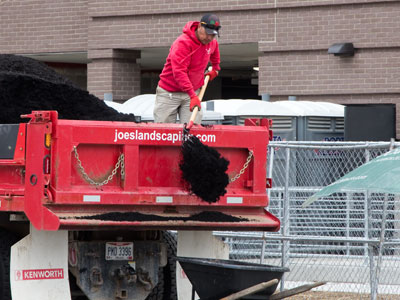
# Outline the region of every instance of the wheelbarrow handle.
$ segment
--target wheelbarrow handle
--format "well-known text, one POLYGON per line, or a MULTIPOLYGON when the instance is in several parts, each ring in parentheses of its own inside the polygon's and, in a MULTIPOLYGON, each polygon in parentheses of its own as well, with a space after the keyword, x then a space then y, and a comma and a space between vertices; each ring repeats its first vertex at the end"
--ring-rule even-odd
POLYGON ((230 295, 219 300, 234 300, 239 299, 246 296, 250 295, 263 290, 267 288, 276 284, 278 284, 279 280, 278 279, 274 279, 267 282, 263 282, 250 287, 230 295))
POLYGON ((325 282, 317 282, 315 283, 302 285, 292 289, 286 290, 282 292, 275 293, 272 295, 271 295, 269 299, 272 300, 277 300, 282 299, 295 295, 311 290, 311 289, 325 284, 325 282))

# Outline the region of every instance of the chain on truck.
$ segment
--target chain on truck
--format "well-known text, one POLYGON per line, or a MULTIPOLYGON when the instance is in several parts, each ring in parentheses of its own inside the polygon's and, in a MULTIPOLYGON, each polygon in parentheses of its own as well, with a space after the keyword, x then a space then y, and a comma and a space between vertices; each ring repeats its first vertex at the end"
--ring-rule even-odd
POLYGON ((181 143, 171 139, 154 139, 149 137, 182 135, 182 124, 149 124, 122 122, 61 120, 55 111, 36 111, 22 117, 29 119, 28 123, 0 125, 0 190, 1 250, 0 271, 1 299, 26 300, 83 299, 173 299, 176 245, 172 232, 184 230, 275 231, 279 228, 279 220, 264 209, 268 204, 266 189, 269 182, 266 178, 267 145, 272 134, 269 129, 269 120, 246 119, 245 126, 217 125, 205 127, 195 125, 190 133, 215 137, 205 143, 214 148, 230 161, 228 172, 232 179, 226 193, 218 202, 209 204, 186 191, 179 169, 181 143), (127 138, 118 138, 118 132, 127 133, 127 138))

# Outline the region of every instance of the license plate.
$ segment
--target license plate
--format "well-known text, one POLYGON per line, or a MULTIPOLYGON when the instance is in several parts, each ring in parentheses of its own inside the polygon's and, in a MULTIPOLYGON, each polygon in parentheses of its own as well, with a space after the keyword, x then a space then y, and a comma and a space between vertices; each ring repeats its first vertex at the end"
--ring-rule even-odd
POLYGON ((133 243, 131 242, 108 242, 106 243, 105 254, 105 259, 108 260, 133 260, 133 243))

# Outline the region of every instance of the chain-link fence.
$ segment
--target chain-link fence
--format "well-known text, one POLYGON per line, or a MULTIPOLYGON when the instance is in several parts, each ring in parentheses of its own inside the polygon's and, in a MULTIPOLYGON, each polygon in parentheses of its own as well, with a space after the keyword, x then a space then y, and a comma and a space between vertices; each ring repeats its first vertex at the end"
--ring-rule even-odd
POLYGON ((388 194, 381 194, 370 191, 351 193, 338 193, 318 200, 306 208, 301 208, 304 201, 323 187, 331 183, 357 167, 387 151, 391 148, 400 146, 400 143, 347 143, 271 142, 269 146, 269 154, 267 170, 268 176, 272 178, 273 187, 267 191, 270 199, 268 210, 281 220, 281 230, 276 233, 257 233, 253 232, 239 233, 214 233, 223 237, 230 246, 230 259, 250 261, 289 267, 291 271, 285 274, 281 282, 281 289, 291 288, 319 280, 327 284, 313 290, 321 291, 354 293, 356 298, 366 294, 369 299, 400 299, 400 232, 400 196, 388 194))

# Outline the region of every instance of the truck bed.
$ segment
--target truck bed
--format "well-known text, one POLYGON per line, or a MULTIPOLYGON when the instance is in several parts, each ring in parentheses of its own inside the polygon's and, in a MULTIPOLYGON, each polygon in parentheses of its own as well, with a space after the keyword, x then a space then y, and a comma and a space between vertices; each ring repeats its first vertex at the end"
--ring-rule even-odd
POLYGON ((254 154, 249 166, 238 179, 228 185, 226 194, 215 203, 210 204, 191 194, 185 187, 179 167, 181 156, 182 134, 183 124, 163 124, 99 121, 60 120, 55 111, 39 111, 30 113, 28 123, 9 125, 8 146, 0 151, 0 211, 24 213, 36 228, 45 230, 113 228, 120 227, 144 229, 253 230, 274 231, 279 228, 279 220, 265 209, 268 205, 266 172, 267 146, 271 135, 268 120, 249 120, 245 126, 216 125, 207 127, 194 126, 191 130, 204 144, 214 148, 230 161, 228 171, 229 177, 233 177, 240 172, 251 150, 254 154), (51 143, 46 146, 46 136, 51 143))

